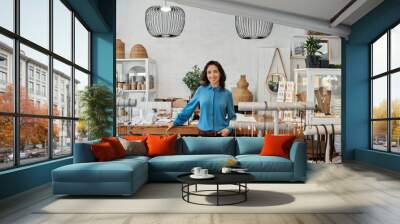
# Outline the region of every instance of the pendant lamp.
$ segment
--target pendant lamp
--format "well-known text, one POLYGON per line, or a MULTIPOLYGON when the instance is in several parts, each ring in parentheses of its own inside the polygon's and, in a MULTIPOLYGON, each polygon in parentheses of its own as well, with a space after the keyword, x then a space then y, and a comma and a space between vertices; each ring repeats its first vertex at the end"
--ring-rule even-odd
POLYGON ((258 19, 250 18, 252 17, 235 16, 235 25, 237 33, 241 39, 261 39, 265 38, 269 36, 271 32, 273 27, 273 23, 268 21, 258 19))
POLYGON ((150 35, 157 38, 162 38, 175 37, 179 36, 182 32, 185 24, 185 13, 181 7, 175 6, 167 6, 166 1, 164 1, 164 6, 152 6, 147 9, 145 15, 145 21, 146 27, 150 35))

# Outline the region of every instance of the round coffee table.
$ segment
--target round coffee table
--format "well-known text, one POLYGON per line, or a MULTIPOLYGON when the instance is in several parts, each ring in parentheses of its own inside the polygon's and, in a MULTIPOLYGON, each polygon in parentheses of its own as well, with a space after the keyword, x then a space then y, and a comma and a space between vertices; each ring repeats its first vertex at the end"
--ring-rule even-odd
POLYGON ((225 174, 219 173, 213 174, 215 177, 211 179, 194 179, 190 177, 191 173, 187 174, 178 175, 177 180, 182 183, 182 199, 189 203, 203 205, 217 205, 217 206, 238 204, 247 201, 247 193, 249 190, 246 184, 255 180, 255 178, 253 175, 246 173, 231 173, 225 174), (190 196, 216 197, 216 204, 206 204, 194 202, 190 200, 190 196), (239 200, 229 203, 221 203, 221 197, 231 197, 234 196, 240 196, 239 200), (215 185, 217 189, 213 190, 198 190, 196 185, 215 185), (220 185, 234 185, 238 186, 237 190, 228 190, 220 189, 220 185), (190 186, 194 186, 192 185, 196 186, 194 191, 190 191, 190 186), (204 193, 214 192, 216 194, 206 194, 204 193))

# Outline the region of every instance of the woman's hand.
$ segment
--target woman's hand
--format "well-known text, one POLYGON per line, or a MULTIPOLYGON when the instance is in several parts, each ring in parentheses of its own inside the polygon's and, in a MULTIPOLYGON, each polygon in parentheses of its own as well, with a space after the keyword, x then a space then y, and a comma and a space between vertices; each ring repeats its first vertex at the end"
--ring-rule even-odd
POLYGON ((167 134, 169 130, 175 127, 173 123, 170 123, 167 128, 166 131, 167 134))
POLYGON ((230 132, 231 131, 227 128, 225 128, 221 130, 217 133, 222 134, 220 135, 224 137, 229 136, 230 132))

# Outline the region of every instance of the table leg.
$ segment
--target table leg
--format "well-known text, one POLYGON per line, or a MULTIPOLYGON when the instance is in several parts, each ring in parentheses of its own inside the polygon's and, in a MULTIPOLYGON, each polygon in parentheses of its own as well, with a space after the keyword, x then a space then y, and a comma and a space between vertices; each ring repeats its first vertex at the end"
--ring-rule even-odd
POLYGON ((190 184, 187 184, 187 201, 190 202, 189 198, 190 192, 190 184))
POLYGON ((184 185, 182 182, 181 189, 182 199, 184 199, 184 185))
POLYGON ((217 206, 219 206, 219 184, 217 184, 217 206))
POLYGON ((247 185, 247 181, 245 184, 245 201, 247 201, 247 191, 248 193, 247 185))
POLYGON ((195 192, 197 192, 198 191, 197 184, 195 184, 195 192))

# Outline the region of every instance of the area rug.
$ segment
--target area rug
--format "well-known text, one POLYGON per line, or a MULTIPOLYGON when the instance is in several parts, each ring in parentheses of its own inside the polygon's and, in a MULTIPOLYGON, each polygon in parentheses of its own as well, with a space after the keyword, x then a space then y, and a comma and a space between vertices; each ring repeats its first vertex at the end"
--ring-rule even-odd
MULTIPOLYGON (((236 205, 216 206, 208 206, 191 204, 182 200, 181 195, 181 185, 176 183, 152 183, 144 185, 135 195, 129 197, 74 197, 70 196, 56 197, 55 200, 41 207, 36 213, 45 213, 91 214, 104 213, 111 214, 140 213, 360 213, 360 209, 355 205, 345 201, 333 193, 316 184, 287 184, 277 183, 267 184, 263 183, 257 184, 248 184, 249 189, 247 201, 236 205)), ((205 197, 193 196, 190 199, 198 203, 203 203, 212 204, 216 202, 215 196, 209 196, 205 197)), ((214 185, 201 185, 198 190, 208 190, 215 189, 214 185)), ((222 203, 228 203, 241 198, 230 197, 224 197, 222 203)))

